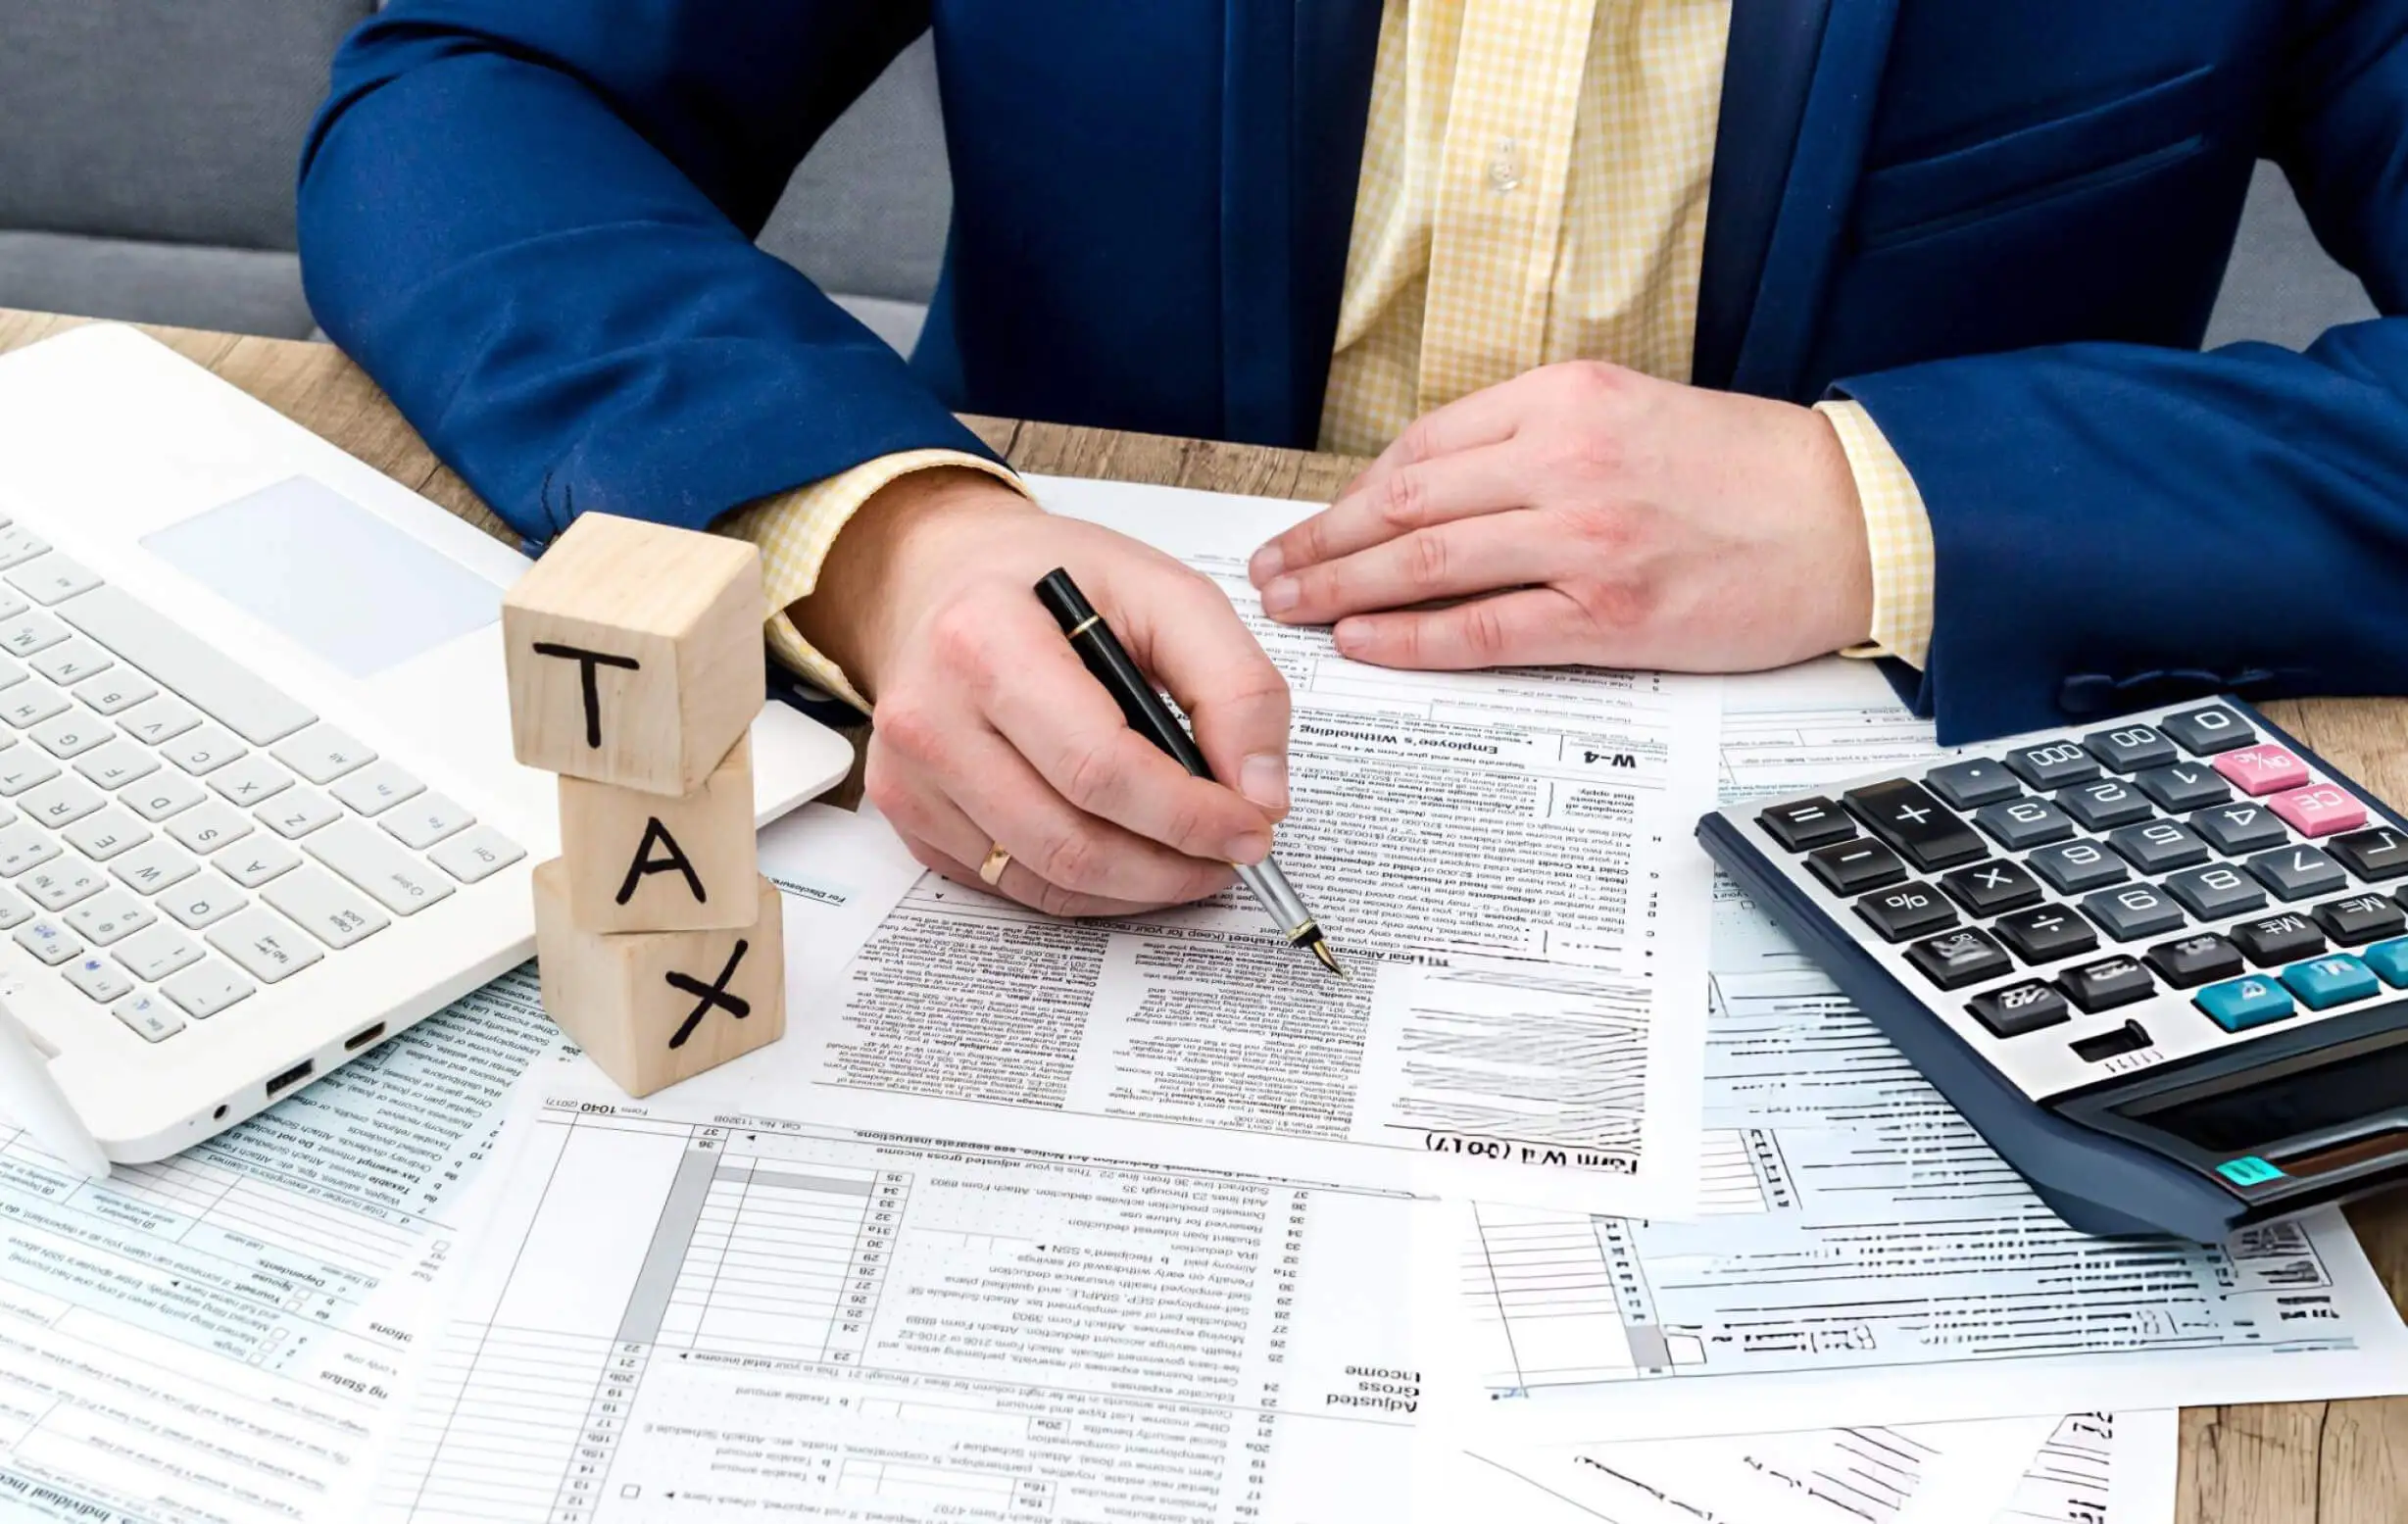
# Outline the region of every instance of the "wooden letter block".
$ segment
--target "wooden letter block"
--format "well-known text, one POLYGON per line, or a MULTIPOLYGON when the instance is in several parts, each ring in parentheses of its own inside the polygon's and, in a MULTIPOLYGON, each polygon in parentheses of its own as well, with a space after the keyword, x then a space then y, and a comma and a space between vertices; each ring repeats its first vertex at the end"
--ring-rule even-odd
POLYGON ((589 513, 577 518, 506 597, 503 619, 515 750, 520 762, 553 772, 665 795, 684 795, 699 787, 747 729, 764 699, 763 592, 758 551, 741 540, 589 513))
POLYGON ((642 1097, 775 1041, 784 1032, 782 909, 779 892, 765 879, 756 877, 749 924, 735 928, 693 931, 604 933, 581 930, 570 919, 567 873, 560 859, 538 865, 534 877, 539 971, 544 1005, 554 1020, 630 1097, 642 1097))
POLYGON ((741 738, 697 791, 675 799, 569 777, 558 782, 562 859, 567 877, 571 920, 581 930, 614 932, 737 928, 754 922, 758 864, 749 736, 741 738))

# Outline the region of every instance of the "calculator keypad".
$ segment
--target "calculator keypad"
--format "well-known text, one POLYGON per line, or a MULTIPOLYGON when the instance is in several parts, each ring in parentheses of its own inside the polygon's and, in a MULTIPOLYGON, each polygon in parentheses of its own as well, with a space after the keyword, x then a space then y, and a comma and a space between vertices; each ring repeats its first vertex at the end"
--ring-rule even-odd
POLYGON ((2376 815, 2350 786, 2222 703, 2150 713, 2081 734, 2035 737, 1761 810, 1758 840, 1835 912, 1849 908, 1848 928, 1941 1018, 1952 1023, 2030 1095, 2040 1098, 2141 1066, 2217 1049, 2270 1024, 2310 1022, 2408 985, 2408 832, 2376 815))

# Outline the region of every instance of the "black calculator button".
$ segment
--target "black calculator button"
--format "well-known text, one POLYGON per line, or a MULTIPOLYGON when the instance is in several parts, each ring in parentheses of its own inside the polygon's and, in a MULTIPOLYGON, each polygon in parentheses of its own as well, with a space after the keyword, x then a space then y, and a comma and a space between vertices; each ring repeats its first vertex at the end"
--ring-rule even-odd
POLYGON ((1807 866, 1836 895, 1849 897, 1904 880, 1908 870, 1892 851, 1876 841, 1858 839, 1827 846, 1807 855, 1807 866))
POLYGON ((1954 989, 2005 974, 2013 967, 2007 956, 1990 937, 1978 928, 1957 928, 1914 944, 1905 951, 1907 959, 1942 989, 1954 989))
POLYGON ((2099 1062, 2148 1048, 2152 1040, 2144 1027, 2137 1020, 2128 1019, 2123 1026, 2112 1031, 2073 1042, 2069 1046, 2077 1057, 2089 1062, 2099 1062))
POLYGON ((2408 875, 2408 835, 2388 826, 2379 826, 2333 838, 2325 843, 2326 849, 2359 878, 2372 883, 2408 875))
POLYGON ((2151 997, 2155 992, 2154 983, 2139 960, 2129 956, 2117 956, 2063 971, 2055 982, 2085 1013, 2093 1013, 2151 997))
POLYGON ((2052 790, 2088 781, 2099 775, 2099 764, 2079 742, 2055 741, 2019 748, 2007 752, 2003 760, 2009 769, 2036 789, 2052 790))
POLYGON ((2207 756, 2255 742, 2255 731, 2230 709, 2219 705, 2169 715, 2160 724, 2164 731, 2194 756, 2207 756))
POLYGON ((2282 821, 2261 804, 2242 801, 2191 814, 2188 824, 2224 855, 2238 856, 2282 845, 2290 839, 2282 821))
POLYGON ((2293 901, 2345 888, 2347 879, 2339 864, 2319 848, 2293 844, 2247 860, 2246 867, 2281 900, 2293 901))
POLYGON ((2058 807, 2045 799, 2026 798, 1985 806, 1973 815, 1974 823, 2010 851, 2022 851, 2063 840, 2075 834, 2073 822, 2058 807))
POLYGON ((1967 1009, 1997 1038, 2012 1038, 2068 1021, 2071 1013, 2064 997, 2052 985, 2037 980, 2027 981, 1975 995, 1967 1009))
POLYGON ((1919 782, 1900 778, 1850 790, 1843 797, 1849 809, 1880 838, 1924 871, 1935 871, 1979 859, 1987 854, 1981 839, 1919 782))
POLYGON ((1819 797, 1785 804, 1763 811, 1756 817, 1759 824, 1788 850, 1799 853, 1855 836, 1855 824, 1834 801, 1819 797))
POLYGON ((2158 729, 2142 724, 2129 724, 2088 734, 2083 739, 2084 748, 2112 771, 2130 773, 2178 762, 2180 756, 2171 742, 2158 729))
POLYGON ((1998 762, 1988 759, 1969 759, 1936 767, 1926 772, 1923 779, 1932 790, 1950 805, 1962 811, 1971 811, 1985 805, 2019 796, 2022 791, 2017 779, 1998 762))
POLYGON ((1910 882, 1865 896, 1854 904, 1857 912, 1890 942, 1898 942, 1954 925, 1957 919, 1955 909, 1929 883, 1910 882))
POLYGON ((2396 936, 2408 930, 2408 917, 2397 903, 2383 894, 2365 892, 2317 907, 2311 913, 2334 944, 2348 948, 2396 936))
POLYGON ((2318 926, 2305 915, 2294 911, 2286 911, 2233 926, 2225 933, 2252 962, 2262 967, 2325 953, 2326 942, 2318 926))
POLYGON ((2156 820, 2118 828, 2107 836, 2107 844, 2144 874, 2158 875, 2204 862, 2211 857, 2206 844, 2185 825, 2171 820, 2156 820))
POLYGON ((2263 908, 2267 897, 2257 883, 2235 866, 2217 864, 2177 873, 2164 880, 2163 887, 2199 920, 2216 921, 2263 908))
POLYGON ((2243 973, 2245 966, 2241 952, 2225 937, 2211 933, 2200 933, 2153 946, 2144 958, 2171 986, 2182 990, 2243 973))
POLYGON ((2027 856, 2026 864, 2062 894, 2075 894, 2124 881, 2129 875, 2124 860, 2094 841, 2079 840, 2039 849, 2027 856))
POLYGON ((2010 860, 1991 860, 1954 870, 1941 879, 1941 889, 1976 917, 1985 918, 2036 903, 2042 897, 2041 886, 2024 866, 2010 860))
POLYGON ((2135 786, 2163 809, 2171 812, 2182 813, 2227 802, 2231 797, 2230 786, 2211 768, 2187 763, 2147 769, 2134 777, 2135 786))
POLYGON ((2096 934, 2089 922, 2067 906, 2044 904, 1999 917, 1993 924, 1994 933, 2027 963, 2039 964, 2093 951, 2098 947, 2096 934))
POLYGON ((2183 912, 2162 891, 2148 884, 2136 884, 2094 893, 2081 902, 2081 909, 2115 941, 2128 942, 2177 929, 2187 923, 2183 912))
POLYGON ((2087 829, 2100 831, 2152 818, 2155 814, 2149 804, 2131 784, 2119 779, 2105 778, 2063 790, 2056 797, 2060 806, 2087 829))

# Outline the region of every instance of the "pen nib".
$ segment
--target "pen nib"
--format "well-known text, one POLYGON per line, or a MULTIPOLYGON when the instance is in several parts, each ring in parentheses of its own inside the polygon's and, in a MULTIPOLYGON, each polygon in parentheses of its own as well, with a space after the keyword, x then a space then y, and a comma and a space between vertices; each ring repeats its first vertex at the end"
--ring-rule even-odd
POLYGON ((1345 970, 1338 960, 1326 940, 1316 938, 1310 944, 1310 949, 1315 957, 1331 971, 1343 978, 1347 976, 1345 970))

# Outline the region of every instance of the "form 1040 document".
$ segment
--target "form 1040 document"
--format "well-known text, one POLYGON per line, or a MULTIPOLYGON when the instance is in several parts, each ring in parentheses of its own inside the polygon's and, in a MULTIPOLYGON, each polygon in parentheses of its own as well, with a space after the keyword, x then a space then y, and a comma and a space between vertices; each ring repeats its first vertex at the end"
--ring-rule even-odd
POLYGON ((1286 944, 1242 891, 1140 921, 1062 923, 933 877, 924 878, 832 987, 791 989, 789 1045, 804 1046, 814 1118, 1112 1156, 1603 1210, 1684 1213, 1693 1195, 1709 864, 1694 841, 1695 821, 1711 804, 1714 679, 1578 670, 1414 674, 1340 659, 1326 632, 1262 619, 1244 574, 1244 557, 1306 506, 1097 482, 1037 481, 1048 507, 1139 534, 1216 580, 1291 682, 1293 812, 1278 831, 1277 856, 1353 974, 1338 980, 1286 944))
MULTIPOLYGON (((1665 1436, 2384 1394, 2408 1389, 2408 1334, 2340 1212, 2329 1209, 2248 1230, 2220 1247, 2160 1238, 2101 1240, 2068 1230, 1965 1121, 1746 900, 1725 884, 1717 898, 1698 1217, 1686 1223, 1463 1204, 1456 1255, 1433 1264, 1423 1294, 1454 1307, 1433 1388, 1437 1405, 1519 1439, 1665 1436)), ((1826 665, 1728 688, 1723 749, 1726 797, 1795 792, 1885 765, 1934 760, 1930 729, 1905 716, 1873 672, 1826 665)))

